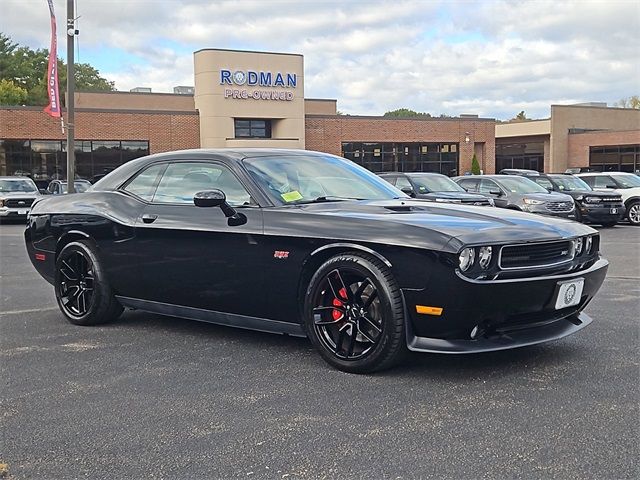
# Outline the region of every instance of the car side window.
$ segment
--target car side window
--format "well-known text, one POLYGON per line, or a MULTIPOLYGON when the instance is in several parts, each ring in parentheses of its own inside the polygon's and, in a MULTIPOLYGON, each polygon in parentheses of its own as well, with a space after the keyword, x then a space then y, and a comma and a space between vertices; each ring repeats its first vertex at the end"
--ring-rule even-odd
POLYGON ((397 189, 409 188, 413 189, 413 187, 409 179, 403 176, 398 176, 395 185, 397 189))
POLYGON ((595 184, 594 188, 599 189, 604 189, 609 187, 607 186, 613 186, 615 189, 616 185, 614 181, 610 176, 604 175, 598 175, 600 176, 595 176, 595 184))
POLYGON ((394 185, 395 187, 397 178, 396 176, 382 176, 381 178, 392 185, 394 185))
POLYGON ((193 205, 193 196, 198 192, 218 189, 223 191, 229 204, 235 206, 249 205, 253 203, 251 197, 233 173, 226 167, 220 164, 196 162, 181 162, 169 164, 160 181, 153 197, 153 203, 159 203, 186 204, 193 205))
MULTIPOLYGON (((553 185, 549 179, 541 177, 534 177, 533 180, 541 186, 549 190, 554 190, 553 185)), ((560 186, 560 191, 564 188, 561 184, 560 186)))
POLYGON ((497 184, 493 181, 488 179, 482 179, 480 186, 479 192, 481 193, 490 194, 491 191, 500 190, 500 189, 497 184))
POLYGON ((142 199, 149 202, 152 200, 159 176, 165 168, 167 164, 157 164, 146 169, 139 173, 134 179, 124 186, 123 190, 133 194, 142 199))
POLYGON ((585 176, 583 177, 578 177, 580 178, 588 184, 591 188, 595 188, 595 181, 596 177, 592 176, 585 176))
POLYGON ((468 192, 477 192, 477 190, 478 180, 474 179, 463 179, 458 182, 460 186, 466 190, 468 192))

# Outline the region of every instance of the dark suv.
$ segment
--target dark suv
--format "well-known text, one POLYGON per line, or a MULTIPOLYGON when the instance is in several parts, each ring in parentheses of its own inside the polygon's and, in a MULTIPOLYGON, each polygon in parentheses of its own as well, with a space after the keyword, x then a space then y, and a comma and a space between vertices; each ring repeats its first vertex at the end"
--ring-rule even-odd
POLYGON ((467 192, 461 187, 447 176, 436 173, 411 173, 391 172, 389 173, 381 173, 379 176, 412 197, 439 202, 450 203, 458 203, 470 205, 489 206, 494 206, 493 200, 481 195, 467 192))
POLYGON ((496 206, 500 207, 545 215, 575 219, 575 211, 573 199, 567 195, 548 191, 533 181, 528 177, 509 175, 473 175, 454 178, 454 180, 467 191, 482 194, 494 200, 496 206))
POLYGON ((615 225, 623 216, 625 211, 621 195, 613 192, 596 192, 589 185, 579 178, 566 174, 542 174, 538 176, 529 178, 548 190, 570 195, 574 199, 576 210, 576 220, 584 223, 589 222, 600 224, 606 227, 615 225))

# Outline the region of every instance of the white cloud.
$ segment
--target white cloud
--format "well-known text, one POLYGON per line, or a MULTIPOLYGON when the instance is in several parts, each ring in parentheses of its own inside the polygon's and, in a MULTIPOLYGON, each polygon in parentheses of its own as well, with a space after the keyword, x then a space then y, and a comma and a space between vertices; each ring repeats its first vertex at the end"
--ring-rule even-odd
MULTIPOLYGON (((157 91, 170 91, 173 85, 193 83, 192 51, 209 47, 295 52, 305 54, 305 96, 337 98, 340 110, 355 114, 381 114, 387 110, 402 107, 439 114, 477 113, 506 119, 523 109, 530 116, 547 117, 550 104, 583 101, 613 101, 640 92, 640 3, 634 0, 562 2, 533 1, 449 2, 427 1, 233 1, 94 1, 79 2, 81 47, 116 47, 142 61, 136 64, 129 60, 101 72, 124 90, 140 85, 151 86, 157 91)), ((48 46, 48 13, 45 0, 3 0, 1 29, 16 41, 35 47, 48 46)), ((65 1, 55 0, 60 26, 64 25, 65 1)))

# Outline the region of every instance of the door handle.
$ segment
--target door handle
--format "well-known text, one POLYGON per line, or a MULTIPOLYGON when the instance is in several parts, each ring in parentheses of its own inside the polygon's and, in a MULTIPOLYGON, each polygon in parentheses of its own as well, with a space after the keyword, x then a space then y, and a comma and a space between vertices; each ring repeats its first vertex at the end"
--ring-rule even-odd
POLYGON ((158 217, 158 215, 152 214, 143 214, 142 217, 141 216, 143 222, 147 224, 153 223, 158 217))

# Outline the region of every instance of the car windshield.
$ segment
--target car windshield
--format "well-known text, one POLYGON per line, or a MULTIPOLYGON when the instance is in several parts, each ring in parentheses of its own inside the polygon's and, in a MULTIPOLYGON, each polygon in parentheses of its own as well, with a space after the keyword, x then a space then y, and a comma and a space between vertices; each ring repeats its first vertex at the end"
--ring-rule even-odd
POLYGON ((640 179, 637 175, 631 174, 625 175, 613 175, 614 180, 624 188, 640 187, 640 179))
POLYGON ((558 187, 559 191, 567 191, 588 190, 592 190, 590 186, 585 182, 577 177, 565 176, 558 176, 556 177, 551 177, 558 187))
POLYGON ((418 189, 418 193, 441 192, 465 192, 465 190, 452 180, 450 178, 443 175, 412 175, 411 178, 418 189))
POLYGON ((405 194, 371 172, 346 159, 329 155, 291 155, 287 156, 257 157, 247 158, 243 162, 250 174, 277 205, 327 201, 354 200, 380 200, 398 198, 406 198, 405 194))
POLYGON ((532 193, 549 193, 546 189, 528 178, 511 176, 504 176, 504 178, 496 179, 502 186, 510 192, 523 194, 532 193))
MULTIPOLYGON (((77 193, 81 193, 86 191, 91 185, 90 183, 86 182, 81 182, 75 181, 74 183, 74 187, 77 193)), ((61 183, 60 185, 63 193, 67 193, 67 183, 61 183)))
POLYGON ((37 188, 33 181, 29 179, 0 179, 0 192, 36 192, 37 188))

